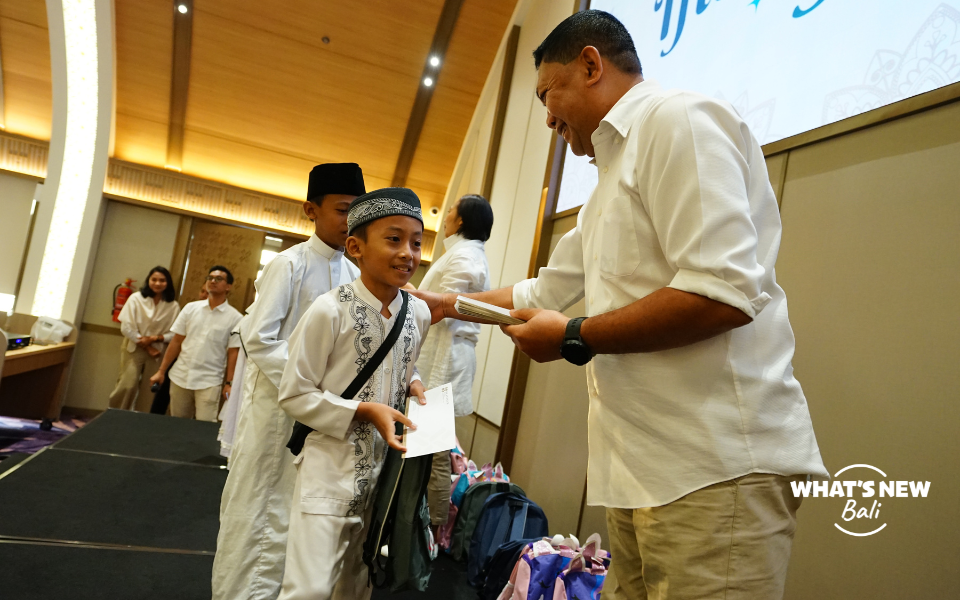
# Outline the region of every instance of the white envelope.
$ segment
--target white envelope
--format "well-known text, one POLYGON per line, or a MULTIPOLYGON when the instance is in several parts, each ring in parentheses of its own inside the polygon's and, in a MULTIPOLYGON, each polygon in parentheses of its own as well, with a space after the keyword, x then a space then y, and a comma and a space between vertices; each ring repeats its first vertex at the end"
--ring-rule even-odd
POLYGON ((452 383, 447 383, 425 392, 426 404, 421 406, 415 398, 410 398, 407 403, 407 416, 418 428, 414 431, 404 429, 403 443, 407 450, 404 459, 452 450, 456 445, 452 383))

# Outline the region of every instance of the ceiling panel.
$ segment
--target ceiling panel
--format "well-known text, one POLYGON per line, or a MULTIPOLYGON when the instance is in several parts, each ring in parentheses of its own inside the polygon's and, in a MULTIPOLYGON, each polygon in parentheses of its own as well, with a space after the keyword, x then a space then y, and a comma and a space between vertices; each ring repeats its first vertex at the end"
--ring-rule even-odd
POLYGON ((49 36, 47 30, 45 0, 0 0, 0 60, 2 64, 5 123, 7 131, 42 140, 50 140, 52 115, 52 93, 49 36))
MULTIPOLYGON (((309 0, 203 0, 198 2, 197 10, 226 19, 273 36, 320 49, 333 60, 339 57, 363 63, 418 79, 443 6, 443 0, 351 0, 344 2, 320 2, 309 0), (324 35, 330 39, 329 45, 322 42, 324 35)), ((377 82, 367 81, 372 91, 377 82)), ((392 91, 380 88, 383 93, 392 91)))
POLYGON ((409 181, 427 182, 445 189, 453 172, 460 149, 485 81, 516 4, 515 0, 465 0, 438 77, 436 87, 409 174, 409 181))
MULTIPOLYGON (((182 164, 184 173, 296 199, 303 197, 310 168, 320 162, 358 162, 363 168, 368 189, 389 186, 444 0, 360 0, 338 3, 303 0, 195 0, 191 61, 182 164)), ((482 87, 517 0, 465 0, 441 70, 407 182, 421 197, 428 227, 435 227, 438 219, 429 215, 430 206, 439 207, 482 87)), ((160 166, 165 162, 171 78, 173 12, 171 3, 146 0, 116 0, 118 79, 116 154, 132 162, 160 166)))
POLYGON ((124 160, 161 167, 165 164, 169 117, 174 9, 172 3, 152 0, 115 0, 117 74, 115 156, 124 160))
MULTIPOLYGON (((305 199, 309 172, 319 161, 311 158, 294 156, 248 144, 187 129, 185 136, 183 165, 190 165, 190 174, 254 190, 260 190, 295 199, 305 199)), ((364 177, 367 190, 389 186, 390 180, 376 177, 364 168, 364 177)))
MULTIPOLYGON (((386 180, 391 179, 420 76, 413 76, 345 54, 332 53, 321 43, 308 43, 206 11, 203 4, 195 11, 191 73, 186 122, 186 130, 303 158, 306 162, 358 162, 367 174, 386 180)), ((189 135, 185 144, 183 167, 185 172, 198 173, 188 157, 202 150, 189 148, 189 139, 206 139, 189 135)), ((421 60, 425 57, 433 32, 423 27, 421 60)), ((353 20, 381 21, 382 15, 366 16, 356 13, 353 20)), ((383 42, 367 39, 362 46, 377 46, 383 42)), ((353 48, 355 54, 369 53, 368 47, 353 48)), ((277 188, 263 191, 280 194, 277 188)), ((332 39, 338 31, 328 31, 332 39)))

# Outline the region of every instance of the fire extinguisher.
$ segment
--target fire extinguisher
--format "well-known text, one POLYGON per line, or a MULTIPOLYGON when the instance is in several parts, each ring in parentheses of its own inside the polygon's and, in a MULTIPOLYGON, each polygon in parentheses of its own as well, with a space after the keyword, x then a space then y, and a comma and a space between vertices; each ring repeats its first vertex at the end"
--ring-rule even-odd
POLYGON ((112 314, 112 321, 120 323, 119 315, 130 295, 135 291, 132 286, 135 280, 127 278, 124 283, 116 286, 113 293, 114 303, 112 314))

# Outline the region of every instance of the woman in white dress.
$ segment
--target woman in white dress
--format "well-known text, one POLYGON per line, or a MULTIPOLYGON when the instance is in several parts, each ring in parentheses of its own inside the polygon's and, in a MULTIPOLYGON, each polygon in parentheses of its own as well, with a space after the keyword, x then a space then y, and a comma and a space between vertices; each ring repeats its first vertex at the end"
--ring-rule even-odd
POLYGON ((121 331, 124 337, 121 347, 121 366, 117 384, 110 396, 110 407, 129 410, 149 411, 152 399, 149 392, 149 378, 140 378, 146 367, 148 373, 154 373, 158 369, 166 346, 174 335, 170 329, 181 309, 175 301, 175 287, 169 271, 165 268, 157 266, 150 271, 145 285, 129 297, 120 313, 121 331))
MULTIPOLYGON (((490 290, 488 262, 484 250, 484 242, 489 239, 493 223, 493 211, 488 201, 481 196, 469 194, 462 197, 451 207, 445 218, 445 253, 433 263, 418 289, 444 293, 474 293, 490 290)), ((480 324, 451 319, 445 319, 431 327, 416 365, 427 390, 449 382, 453 387, 455 415, 460 418, 473 412, 472 387, 476 369, 476 346, 480 331, 480 324)), ((449 452, 440 452, 433 456, 433 472, 427 489, 432 524, 435 529, 447 521, 449 508, 451 467, 449 452)))

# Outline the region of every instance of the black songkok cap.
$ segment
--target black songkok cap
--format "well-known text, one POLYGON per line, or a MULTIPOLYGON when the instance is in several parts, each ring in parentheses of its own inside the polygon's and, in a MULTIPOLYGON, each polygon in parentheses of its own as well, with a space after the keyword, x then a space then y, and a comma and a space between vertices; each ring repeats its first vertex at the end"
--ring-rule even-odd
POLYGON ((362 195, 351 202, 348 213, 348 234, 352 234, 357 227, 381 218, 398 215, 412 217, 423 223, 420 201, 416 194, 412 190, 405 188, 384 188, 362 195))
POLYGON ((339 194, 359 196, 366 192, 361 168, 355 163, 329 163, 315 166, 309 176, 307 200, 316 200, 327 194, 339 194))

